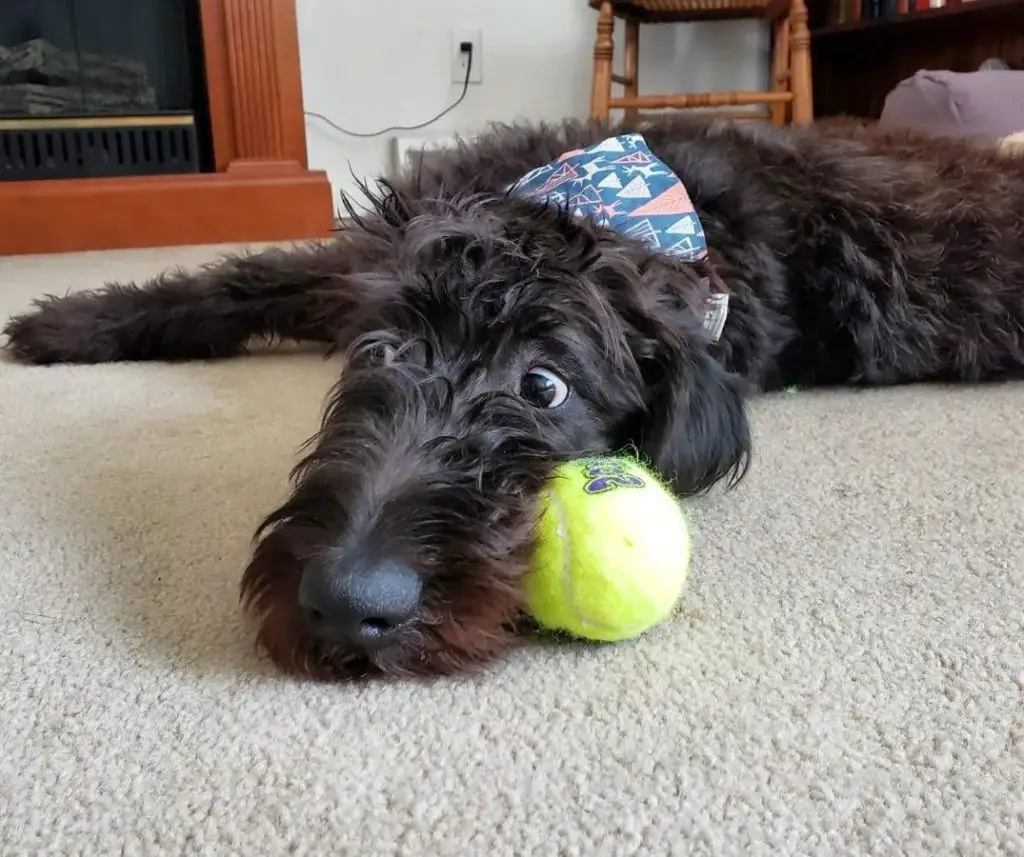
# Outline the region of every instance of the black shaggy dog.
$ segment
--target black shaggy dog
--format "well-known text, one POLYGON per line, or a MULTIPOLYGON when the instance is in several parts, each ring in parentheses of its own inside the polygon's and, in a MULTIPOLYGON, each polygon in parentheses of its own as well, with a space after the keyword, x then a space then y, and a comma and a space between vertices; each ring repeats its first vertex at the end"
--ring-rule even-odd
POLYGON ((454 673, 497 657, 515 642, 538 491, 556 464, 569 457, 631 448, 649 459, 684 497, 743 476, 751 446, 743 399, 750 393, 792 384, 885 384, 929 380, 979 380, 1019 376, 1024 362, 1024 164, 969 144, 847 128, 794 129, 673 117, 611 127, 572 122, 556 126, 499 127, 393 184, 379 183, 364 210, 329 243, 227 259, 198 273, 171 272, 152 281, 45 299, 4 328, 14 357, 32 363, 210 359, 239 354, 253 338, 312 340, 347 354, 347 364, 295 476, 293 496, 266 520, 242 584, 244 599, 261 621, 259 642, 281 668, 320 678, 454 673), (508 184, 569 151, 633 129, 682 177, 703 223, 710 250, 708 269, 658 255, 640 244, 553 207, 506 194, 508 184), (730 295, 729 314, 718 342, 702 327, 711 270, 730 295))

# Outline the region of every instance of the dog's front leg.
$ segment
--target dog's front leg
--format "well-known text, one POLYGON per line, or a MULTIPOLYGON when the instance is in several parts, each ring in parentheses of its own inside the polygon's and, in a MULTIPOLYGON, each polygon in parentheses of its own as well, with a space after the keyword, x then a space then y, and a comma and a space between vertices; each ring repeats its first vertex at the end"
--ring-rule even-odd
POLYGON ((100 289, 40 298, 31 310, 11 318, 3 330, 8 337, 7 348, 16 359, 32 363, 94 363, 133 360, 187 360, 226 357, 242 351, 251 338, 309 340, 332 344, 357 298, 358 287, 346 276, 373 262, 344 235, 331 243, 228 257, 197 271, 170 271, 143 283, 111 283, 100 289))

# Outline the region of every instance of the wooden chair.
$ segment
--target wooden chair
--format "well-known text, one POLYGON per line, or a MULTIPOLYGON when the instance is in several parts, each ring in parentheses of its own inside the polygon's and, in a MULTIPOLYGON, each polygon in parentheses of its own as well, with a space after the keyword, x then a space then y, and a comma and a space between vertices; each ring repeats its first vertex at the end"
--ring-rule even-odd
POLYGON ((589 5, 599 11, 595 44, 591 112, 593 118, 607 120, 611 109, 622 108, 634 116, 638 110, 683 109, 702 107, 744 107, 761 104, 770 106, 763 114, 753 111, 731 115, 769 116, 774 124, 810 124, 813 120, 810 47, 805 0, 589 0, 589 5), (639 29, 641 24, 675 23, 761 17, 773 23, 773 44, 770 91, 760 92, 708 92, 684 94, 642 95, 638 94, 639 29), (616 17, 625 21, 624 76, 613 72, 613 35, 616 17), (625 92, 622 97, 612 97, 612 83, 623 85, 625 92))

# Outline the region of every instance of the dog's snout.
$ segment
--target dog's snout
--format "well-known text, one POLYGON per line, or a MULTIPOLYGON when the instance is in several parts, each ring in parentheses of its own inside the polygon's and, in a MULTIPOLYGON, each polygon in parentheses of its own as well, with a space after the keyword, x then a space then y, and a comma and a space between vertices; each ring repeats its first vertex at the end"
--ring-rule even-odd
POLYGON ((314 562, 304 571, 299 594, 300 603, 315 634, 331 641, 350 644, 365 650, 371 650, 387 642, 398 630, 415 616, 420 604, 423 584, 415 571, 403 563, 392 560, 360 564, 354 567, 335 559, 314 562))

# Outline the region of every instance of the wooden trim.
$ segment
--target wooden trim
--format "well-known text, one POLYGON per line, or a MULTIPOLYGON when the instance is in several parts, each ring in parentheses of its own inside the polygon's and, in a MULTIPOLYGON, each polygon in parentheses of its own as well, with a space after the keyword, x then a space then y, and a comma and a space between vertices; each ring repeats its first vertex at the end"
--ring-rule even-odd
POLYGON ((240 243, 326 237, 333 227, 330 189, 316 172, 284 176, 250 176, 216 173, 130 178, 82 179, 8 182, 17 192, 11 193, 0 184, 0 255, 67 252, 104 249, 197 244, 240 243))
POLYGON ((327 237, 335 225, 331 187, 325 172, 308 170, 295 0, 199 0, 213 147, 214 173, 0 183, 0 255, 201 243, 270 241, 327 237))
POLYGON ((155 127, 190 127, 196 124, 193 114, 173 115, 146 115, 74 117, 32 117, 0 119, 0 130, 56 130, 65 129, 155 127))
POLYGON ((228 37, 224 6, 222 0, 200 0, 201 25, 203 32, 207 97, 213 137, 214 169, 218 172, 224 172, 236 153, 233 107, 232 80, 229 66, 228 37))

